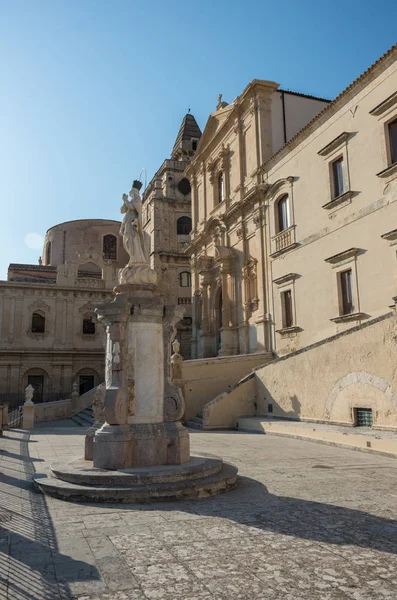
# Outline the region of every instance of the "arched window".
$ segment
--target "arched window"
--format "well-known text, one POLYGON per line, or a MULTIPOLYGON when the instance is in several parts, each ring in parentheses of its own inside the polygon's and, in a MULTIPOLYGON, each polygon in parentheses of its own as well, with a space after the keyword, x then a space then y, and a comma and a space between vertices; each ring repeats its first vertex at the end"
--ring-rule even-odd
POLYGON ((117 260, 117 237, 111 234, 108 234, 103 237, 103 258, 109 260, 117 260))
POLYGON ((95 321, 94 321, 92 316, 85 315, 83 319, 83 334, 92 335, 96 334, 95 333, 95 321))
POLYGON ((32 314, 31 328, 31 332, 34 333, 44 333, 45 331, 45 318, 44 313, 40 312, 42 311, 37 311, 32 314))
POLYGON ((223 172, 220 172, 217 178, 218 194, 218 203, 221 203, 224 199, 224 179, 223 172))
POLYGON ((191 287, 191 273, 189 272, 181 272, 179 275, 179 286, 182 287, 191 287))
POLYGON ((190 234, 192 227, 192 223, 191 218, 187 216, 182 216, 184 217, 180 217, 177 221, 177 234, 180 235, 186 235, 190 234))
POLYGON ((278 232, 283 231, 291 226, 290 211, 289 198, 287 194, 285 194, 278 200, 277 205, 277 224, 278 232))
POLYGON ((50 265, 51 263, 51 242, 48 242, 46 246, 46 265, 50 265))

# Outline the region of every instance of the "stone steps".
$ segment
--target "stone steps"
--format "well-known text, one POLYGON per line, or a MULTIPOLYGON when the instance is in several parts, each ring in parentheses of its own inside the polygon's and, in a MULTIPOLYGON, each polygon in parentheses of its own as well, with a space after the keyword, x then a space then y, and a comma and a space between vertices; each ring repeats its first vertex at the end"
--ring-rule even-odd
POLYGON ((188 421, 186 422, 186 426, 190 428, 197 429, 203 429, 203 419, 201 415, 199 413, 197 416, 192 418, 188 421))
POLYGON ((215 457, 211 458, 215 470, 212 474, 203 467, 199 468, 194 461, 196 457, 192 457, 188 464, 177 465, 144 469, 132 469, 121 471, 104 472, 103 470, 90 468, 91 463, 87 463, 87 467, 80 467, 81 483, 73 483, 63 479, 70 476, 66 471, 70 470, 70 465, 54 465, 53 471, 48 470, 40 474, 35 474, 33 478, 34 488, 48 495, 59 499, 76 502, 141 503, 194 499, 213 496, 235 488, 237 484, 237 468, 215 457), (142 471, 147 473, 142 482, 131 485, 125 485, 127 476, 138 481, 142 471), (174 479, 179 475, 179 480, 167 480, 167 473, 173 472, 174 479), (162 472, 163 481, 152 481, 153 475, 158 477, 162 472), (98 484, 98 477, 103 476, 102 485, 98 484), (115 485, 119 480, 124 485, 115 485), (93 481, 97 482, 94 486, 93 481))
POLYGON ((90 427, 94 422, 94 418, 93 411, 91 407, 88 407, 79 413, 71 417, 72 420, 79 425, 86 428, 90 427))

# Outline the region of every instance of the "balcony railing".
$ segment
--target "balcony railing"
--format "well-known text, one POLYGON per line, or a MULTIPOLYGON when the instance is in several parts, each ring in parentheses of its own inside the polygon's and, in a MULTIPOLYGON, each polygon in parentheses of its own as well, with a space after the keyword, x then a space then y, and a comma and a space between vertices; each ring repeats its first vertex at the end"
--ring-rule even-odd
POLYGON ((295 245, 295 226, 292 226, 284 230, 278 234, 273 238, 274 242, 274 252, 278 253, 283 251, 291 246, 295 245))
POLYGON ((178 300, 178 305, 190 305, 191 303, 191 299, 190 297, 182 298, 184 297, 179 297, 178 300))

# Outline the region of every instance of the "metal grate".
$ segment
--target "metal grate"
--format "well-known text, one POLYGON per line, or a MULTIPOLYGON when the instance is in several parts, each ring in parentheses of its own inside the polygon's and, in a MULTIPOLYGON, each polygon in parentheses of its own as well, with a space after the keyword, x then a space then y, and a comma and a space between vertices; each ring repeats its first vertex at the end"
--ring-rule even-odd
POLYGON ((371 427, 373 422, 372 413, 372 409, 362 408, 356 408, 356 426, 361 427, 371 427))

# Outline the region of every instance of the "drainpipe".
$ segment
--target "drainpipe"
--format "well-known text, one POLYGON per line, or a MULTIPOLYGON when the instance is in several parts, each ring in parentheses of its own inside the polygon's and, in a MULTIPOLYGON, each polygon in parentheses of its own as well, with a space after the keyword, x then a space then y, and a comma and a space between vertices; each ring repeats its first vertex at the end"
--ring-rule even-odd
POLYGON ((283 116, 283 128, 284 140, 284 144, 288 143, 287 142, 287 136, 286 123, 286 119, 285 102, 284 91, 281 91, 282 112, 283 116))

